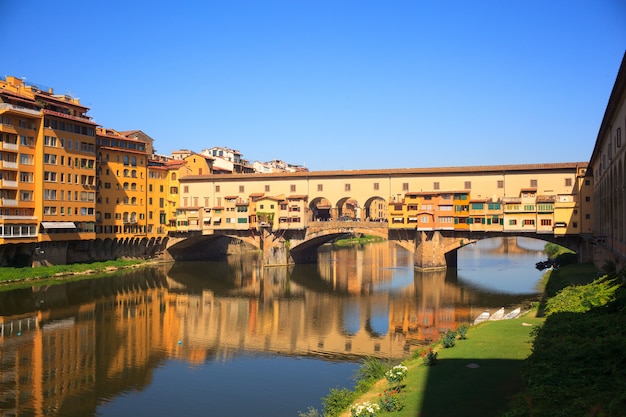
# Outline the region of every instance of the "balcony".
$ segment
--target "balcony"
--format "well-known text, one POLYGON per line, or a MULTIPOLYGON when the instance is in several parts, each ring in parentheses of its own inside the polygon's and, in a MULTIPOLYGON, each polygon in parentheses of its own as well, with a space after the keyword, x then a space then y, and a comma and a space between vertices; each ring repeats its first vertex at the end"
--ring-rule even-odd
POLYGON ((29 109, 11 104, 5 103, 0 103, 0 111, 5 110, 11 110, 28 115, 35 116, 41 116, 40 111, 36 110, 29 109))
POLYGON ((23 215, 25 216, 15 215, 0 215, 0 222, 6 220, 26 220, 37 221, 39 217, 35 216, 31 216, 23 215))
POLYGON ((18 165, 17 162, 7 161, 0 161, 0 169, 18 169, 18 165))
POLYGON ((15 199, 2 198, 0 201, 1 205, 5 207, 12 206, 16 206, 18 205, 18 201, 19 200, 15 199))
POLYGON ((17 181, 13 180, 0 180, 0 188, 13 188, 17 189, 18 188, 18 184, 17 181))
POLYGON ((15 143, 4 142, 0 142, 0 149, 5 150, 9 150, 18 151, 18 145, 15 143))

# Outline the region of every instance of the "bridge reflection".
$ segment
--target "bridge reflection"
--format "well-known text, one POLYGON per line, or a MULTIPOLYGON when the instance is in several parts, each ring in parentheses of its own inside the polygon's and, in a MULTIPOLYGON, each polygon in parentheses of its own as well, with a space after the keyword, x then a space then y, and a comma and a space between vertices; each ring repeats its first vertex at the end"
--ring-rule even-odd
MULTIPOLYGON (((456 286, 454 272, 415 272, 409 264, 408 275, 398 278, 397 269, 365 267, 359 253, 338 251, 324 255, 332 258, 325 270, 313 265, 266 269, 247 258, 230 257, 229 262, 201 262, 158 266, 108 277, 45 287, 36 287, 0 293, 0 409, 16 415, 26 407, 36 415, 78 414, 83 415, 95 414, 98 398, 115 396, 124 391, 149 385, 153 370, 170 357, 194 364, 210 360, 226 360, 242 351, 272 352, 283 355, 314 356, 330 360, 371 356, 390 358, 405 357, 414 347, 437 338, 442 331, 469 321, 489 305, 483 294, 456 286)), ((403 263, 404 251, 372 249, 367 258, 368 264, 389 265, 391 256, 403 263)))

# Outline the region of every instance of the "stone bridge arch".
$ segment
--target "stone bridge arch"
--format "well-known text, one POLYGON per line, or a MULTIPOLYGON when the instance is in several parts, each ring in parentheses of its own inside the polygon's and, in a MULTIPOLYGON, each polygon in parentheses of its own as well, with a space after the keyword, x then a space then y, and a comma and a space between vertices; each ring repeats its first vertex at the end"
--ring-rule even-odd
POLYGON ((173 236, 168 239, 166 247, 167 257, 176 261, 191 260, 198 260, 221 259, 225 258, 228 254, 261 249, 262 247, 259 234, 253 236, 226 234, 213 234, 211 235, 203 235, 189 236, 185 235, 173 236))
POLYGON ((334 240, 347 237, 365 235, 374 235, 387 240, 389 236, 386 224, 352 221, 334 221, 332 222, 319 222, 309 225, 304 236, 300 239, 291 239, 289 250, 293 262, 298 263, 312 263, 317 261, 317 252, 319 247, 334 240))

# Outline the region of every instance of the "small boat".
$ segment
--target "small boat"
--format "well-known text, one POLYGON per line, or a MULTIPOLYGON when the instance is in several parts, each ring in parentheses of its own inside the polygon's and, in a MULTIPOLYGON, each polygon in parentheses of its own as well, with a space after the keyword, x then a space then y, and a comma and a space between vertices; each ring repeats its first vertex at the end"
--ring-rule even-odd
POLYGON ((504 319, 512 319, 516 318, 520 315, 521 311, 521 308, 519 307, 506 314, 503 318, 504 319))
POLYGON ((502 307, 490 316, 489 319, 490 321, 501 320, 504 316, 504 308, 502 307))
POLYGON ((474 325, 476 325, 483 322, 488 320, 490 316, 490 315, 489 311, 483 311, 479 316, 478 315, 474 321, 474 325))

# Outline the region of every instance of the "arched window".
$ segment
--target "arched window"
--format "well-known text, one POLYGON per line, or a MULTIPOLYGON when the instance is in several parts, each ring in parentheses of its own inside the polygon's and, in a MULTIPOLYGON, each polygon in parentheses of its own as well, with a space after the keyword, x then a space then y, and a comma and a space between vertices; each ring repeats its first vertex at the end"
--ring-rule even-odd
POLYGON ((123 164, 125 165, 129 165, 129 157, 126 155, 124 155, 123 158, 123 164))

